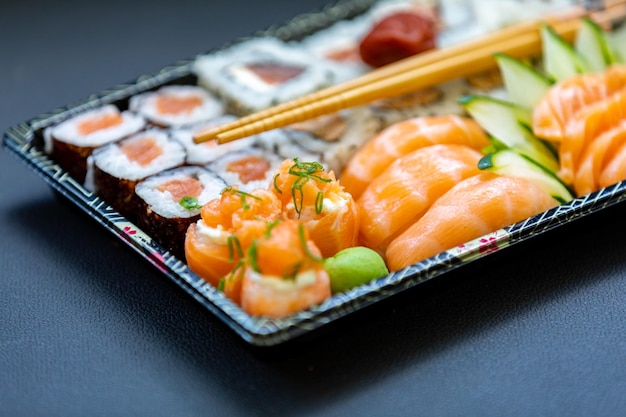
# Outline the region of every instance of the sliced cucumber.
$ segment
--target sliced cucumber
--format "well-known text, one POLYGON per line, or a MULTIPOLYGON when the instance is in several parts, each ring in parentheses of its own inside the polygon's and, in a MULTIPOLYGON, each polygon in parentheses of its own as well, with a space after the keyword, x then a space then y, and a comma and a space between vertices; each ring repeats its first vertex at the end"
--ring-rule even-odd
POLYGON ((597 24, 588 18, 584 18, 580 28, 577 33, 576 39, 574 44, 575 48, 579 55, 583 57, 587 63, 590 71, 600 72, 616 61, 616 54, 609 40, 607 33, 597 24))
POLYGON ((492 171, 502 175, 526 178, 542 188, 554 198, 561 203, 567 202, 573 199, 573 196, 569 189, 561 182, 557 176, 532 160, 511 150, 503 150, 484 156, 479 162, 478 167, 482 170, 492 171))
POLYGON ((565 79, 575 75, 589 71, 589 66, 584 59, 571 44, 566 41, 554 31, 554 29, 547 25, 542 25, 541 32, 543 51, 543 57, 544 69, 546 73, 557 81, 565 79))
POLYGON ((531 133, 523 124, 528 122, 528 111, 509 102, 486 96, 471 95, 463 97, 458 101, 484 130, 498 141, 496 148, 502 148, 503 145, 520 153, 532 159, 550 171, 556 173, 559 167, 558 161, 552 150, 531 133))
POLYGON ((494 55, 504 79, 504 86, 508 94, 510 101, 516 105, 532 109, 543 97, 552 84, 552 80, 542 74, 534 68, 518 59, 503 53, 498 53, 494 55))
POLYGON ((621 26, 611 32, 608 33, 607 36, 611 49, 614 55, 614 62, 619 63, 626 63, 626 24, 622 24, 621 26))
POLYGON ((497 53, 495 56, 498 66, 503 76, 505 88, 508 94, 509 100, 516 105, 531 109, 538 103, 552 84, 552 81, 534 68, 518 59, 503 53, 497 53))

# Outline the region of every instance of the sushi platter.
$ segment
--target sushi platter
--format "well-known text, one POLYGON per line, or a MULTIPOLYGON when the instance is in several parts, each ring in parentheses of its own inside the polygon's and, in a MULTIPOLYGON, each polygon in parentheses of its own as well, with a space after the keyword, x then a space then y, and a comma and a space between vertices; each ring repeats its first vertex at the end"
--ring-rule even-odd
MULTIPOLYGON (((198 143, 198 134, 269 107, 351 80, 389 63, 380 51, 359 49, 378 23, 391 16, 412 19, 418 9, 427 42, 419 47, 443 49, 495 31, 514 22, 495 22, 492 15, 468 14, 469 2, 417 0, 355 0, 334 2, 322 11, 299 16, 282 26, 272 28, 141 77, 136 81, 94 94, 82 102, 41 115, 8 128, 3 137, 3 146, 45 181, 53 189, 155 267, 226 324, 247 343, 258 346, 279 345, 500 250, 621 202, 626 196, 626 182, 612 180, 589 186, 573 179, 567 184, 543 180, 557 152, 542 144, 508 143, 494 132, 521 136, 518 122, 504 128, 484 114, 501 113, 503 121, 512 114, 509 99, 529 100, 527 91, 522 98, 506 81, 519 61, 498 60, 501 67, 454 79, 396 97, 386 98, 285 127, 269 130, 224 144, 198 143), (535 182, 514 184, 522 190, 513 194, 527 199, 515 204, 535 208, 509 219, 500 213, 490 229, 444 247, 423 252, 400 240, 418 210, 417 205, 403 208, 378 199, 369 188, 374 182, 390 184, 410 171, 423 176, 436 169, 428 164, 441 160, 466 170, 433 199, 439 203, 456 182, 481 175, 481 181, 516 178, 498 167, 522 166, 550 190, 544 202, 532 196, 535 182), (385 257, 384 273, 353 285, 327 283, 322 296, 287 312, 254 307, 245 297, 246 284, 229 283, 241 264, 236 258, 254 250, 254 269, 267 260, 262 256, 263 244, 297 247, 301 244, 306 262, 331 258, 345 249, 363 245, 385 257), (379 160, 359 160, 366 151, 385 158, 377 143, 399 131, 425 129, 444 120, 455 137, 470 136, 468 148, 446 138, 446 145, 430 144, 409 160, 392 154, 384 167, 379 160), (241 223, 253 230, 259 217, 274 209, 257 204, 267 197, 278 209, 276 216, 264 219, 267 237, 256 237, 248 244, 243 232, 224 237, 221 262, 218 255, 202 253, 198 237, 203 233, 218 241, 225 226, 207 226, 209 217, 223 216, 228 204, 239 204, 245 215, 241 223), (279 216, 302 220, 311 212, 319 217, 326 207, 338 207, 343 200, 349 202, 340 221, 324 231, 290 224, 279 216), (304 207, 305 196, 312 183, 319 187, 310 207, 304 207), (270 233, 287 233, 290 226, 296 231, 279 242, 271 242, 270 233), (359 169, 373 177, 363 182, 359 169), (543 161, 539 170, 528 159, 543 161), (399 247, 410 255, 390 253, 399 247), (471 160, 466 169, 458 157, 471 160), (381 227, 384 216, 394 217, 381 227), (353 238, 337 238, 344 231, 353 238)), ((574 1, 537 1, 539 9, 517 17, 522 20, 577 6, 574 1)), ((312 277, 299 272, 309 264, 301 261, 290 279, 279 287, 306 286, 312 277)), ((554 72, 534 83, 544 93, 567 68, 545 66, 554 72)), ((423 218, 439 207, 432 201, 423 207, 423 218)), ((601 142, 609 149, 621 136, 601 142)), ((492 207, 500 197, 489 194, 492 207)), ((560 146, 559 155, 566 155, 567 146, 560 146)), ((429 233, 423 225, 417 236, 429 233)), ((586 26, 591 34, 598 27, 586 26)), ((431 186, 426 193, 439 193, 431 186)), ((471 187, 469 194, 481 195, 471 187)))

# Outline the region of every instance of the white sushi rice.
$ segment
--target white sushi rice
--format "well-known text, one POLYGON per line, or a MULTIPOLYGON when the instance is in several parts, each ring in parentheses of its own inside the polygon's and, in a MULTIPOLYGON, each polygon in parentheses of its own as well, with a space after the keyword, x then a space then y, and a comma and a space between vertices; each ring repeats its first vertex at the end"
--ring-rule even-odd
POLYGON ((255 148, 247 150, 229 153, 206 167, 215 172, 226 181, 228 186, 238 185, 241 191, 250 192, 256 189, 261 188, 267 189, 270 185, 274 174, 279 168, 283 160, 283 158, 275 154, 271 153, 259 148, 255 148), (268 163, 269 167, 265 174, 264 178, 243 183, 238 172, 229 171, 228 166, 233 163, 251 157, 255 157, 263 159, 268 163))
POLYGON ((158 188, 163 184, 173 181, 179 181, 191 177, 198 180, 202 186, 202 191, 200 195, 196 197, 199 207, 213 199, 219 198, 223 189, 227 186, 224 180, 220 178, 217 174, 201 167, 183 167, 178 169, 169 170, 148 178, 138 184, 135 190, 136 194, 149 205, 154 212, 163 217, 168 218, 187 218, 195 216, 200 213, 200 208, 190 210, 182 206, 179 201, 175 200, 169 190, 162 191, 158 188))
POLYGON ((273 153, 285 159, 290 158, 299 157, 303 159, 304 153, 307 153, 307 159, 316 158, 318 154, 310 153, 296 143, 295 143, 286 129, 276 129, 270 131, 264 132, 258 136, 257 146, 265 150, 270 153, 273 153))
POLYGON ((194 135, 205 130, 233 121, 237 118, 232 115, 225 115, 193 126, 172 130, 172 137, 182 143, 185 148, 187 155, 186 163, 194 165, 206 165, 231 152, 247 149, 253 147, 257 140, 257 136, 252 136, 218 145, 216 141, 209 141, 201 143, 195 143, 193 139, 194 135))
POLYGON ((360 16, 350 20, 340 21, 306 38, 300 42, 299 46, 306 49, 312 55, 317 59, 327 64, 333 74, 334 82, 342 82, 356 77, 362 75, 371 70, 371 67, 363 62, 360 58, 359 53, 359 46, 361 41, 371 28, 371 22, 364 16, 360 16), (332 53, 353 49, 357 56, 357 60, 335 60, 330 57, 332 53))
POLYGON ((264 37, 246 41, 222 51, 198 57, 194 64, 194 71, 198 77, 200 84, 229 102, 231 106, 244 112, 256 111, 297 97, 327 86, 333 83, 332 73, 327 65, 312 58, 306 50, 270 37, 264 37), (259 63, 284 65, 303 68, 303 72, 281 83, 270 85, 262 80, 245 66, 259 63))
POLYGON ((296 145, 302 148, 304 155, 311 155, 327 169, 334 171, 336 175, 340 175, 350 158, 355 154, 357 150, 373 137, 381 128, 380 118, 374 116, 371 108, 363 106, 342 111, 340 114, 346 125, 339 139, 334 141, 327 141, 322 138, 318 138, 313 134, 306 131, 300 131, 292 129, 287 129, 287 133, 296 145))
MULTIPOLYGON (((186 154, 183 146, 178 142, 171 139, 166 131, 158 129, 150 129, 134 135, 120 142, 110 144, 96 150, 92 155, 92 163, 101 170, 117 178, 134 181, 143 179, 149 176, 154 175, 160 172, 184 164, 186 154), (161 147, 162 153, 154 159, 147 165, 143 166, 134 161, 129 160, 126 154, 121 150, 121 145, 131 141, 141 140, 147 137, 154 139, 156 145, 161 147)), ((88 177, 92 178, 92 176, 88 174, 88 177)))
POLYGON ((46 153, 51 153, 53 149, 53 139, 76 146, 85 147, 98 147, 121 139, 137 132, 145 126, 146 122, 143 116, 126 111, 122 112, 114 105, 106 105, 101 107, 79 114, 57 125, 48 128, 44 130, 44 144, 46 153), (90 120, 113 115, 121 115, 123 123, 98 130, 86 135, 82 134, 79 129, 80 124, 90 120))
POLYGON ((140 114, 150 121, 161 126, 178 126, 189 125, 214 118, 218 117, 224 113, 224 105, 218 99, 203 88, 197 86, 183 85, 172 85, 163 87, 155 91, 144 93, 131 97, 129 104, 130 110, 140 114), (158 108, 158 99, 165 96, 177 99, 191 99, 196 98, 202 101, 200 105, 187 112, 173 113, 161 113, 158 108))

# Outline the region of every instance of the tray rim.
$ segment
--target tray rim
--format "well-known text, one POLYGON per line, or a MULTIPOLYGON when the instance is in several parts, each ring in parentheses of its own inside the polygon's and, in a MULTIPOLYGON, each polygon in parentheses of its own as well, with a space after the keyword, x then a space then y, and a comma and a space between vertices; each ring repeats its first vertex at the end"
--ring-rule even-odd
MULTIPOLYGON (((142 75, 135 80, 91 95, 77 103, 61 107, 10 127, 3 133, 3 147, 38 175, 49 185, 137 253, 199 302, 249 344, 257 346, 275 346, 308 333, 343 317, 486 256, 623 201, 626 197, 626 182, 617 183, 481 237, 341 294, 336 294, 318 305, 282 319, 249 316, 220 292, 190 270, 185 263, 162 248, 143 231, 109 206, 96 195, 86 190, 55 163, 35 142, 36 132, 78 113, 105 104, 123 101, 136 94, 181 80, 192 75, 191 67, 195 58, 191 58, 163 68, 154 74, 142 75)), ((297 37, 310 32, 314 21, 317 29, 368 6, 373 0, 356 1, 344 0, 328 6, 323 11, 295 16, 289 23, 257 32, 254 36, 274 35, 283 38, 289 35, 297 37)), ((237 43, 249 38, 241 38, 237 43)), ((219 49, 228 47, 230 43, 219 49)))

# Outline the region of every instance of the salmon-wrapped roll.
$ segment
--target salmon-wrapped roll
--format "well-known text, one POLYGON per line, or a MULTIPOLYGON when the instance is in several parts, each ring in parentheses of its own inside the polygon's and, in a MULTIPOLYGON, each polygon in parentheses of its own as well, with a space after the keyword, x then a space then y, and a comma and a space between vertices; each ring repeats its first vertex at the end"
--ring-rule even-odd
POLYGON ((264 233, 266 228, 266 222, 275 220, 280 216, 282 208, 281 202, 276 197, 274 193, 264 189, 259 189, 249 193, 241 191, 236 187, 230 187, 223 192, 220 198, 211 200, 202 207, 201 214, 201 219, 189 226, 185 239, 185 256, 190 269, 216 287, 218 287, 221 279, 231 273, 250 245, 252 241, 264 233))
POLYGON ((289 219, 296 219, 302 222, 325 258, 332 256, 340 250, 357 245, 358 235, 359 213, 355 202, 351 195, 344 190, 332 171, 326 172, 321 164, 314 162, 301 162, 297 158, 285 160, 276 174, 271 189, 283 203, 283 215, 289 219))
POLYGON ((295 220, 285 220, 268 224, 266 232, 249 247, 241 278, 240 295, 241 306, 249 315, 261 315, 275 317, 282 317, 320 303, 331 295, 329 275, 324 268, 320 250, 310 238, 306 229, 301 223, 295 220))

